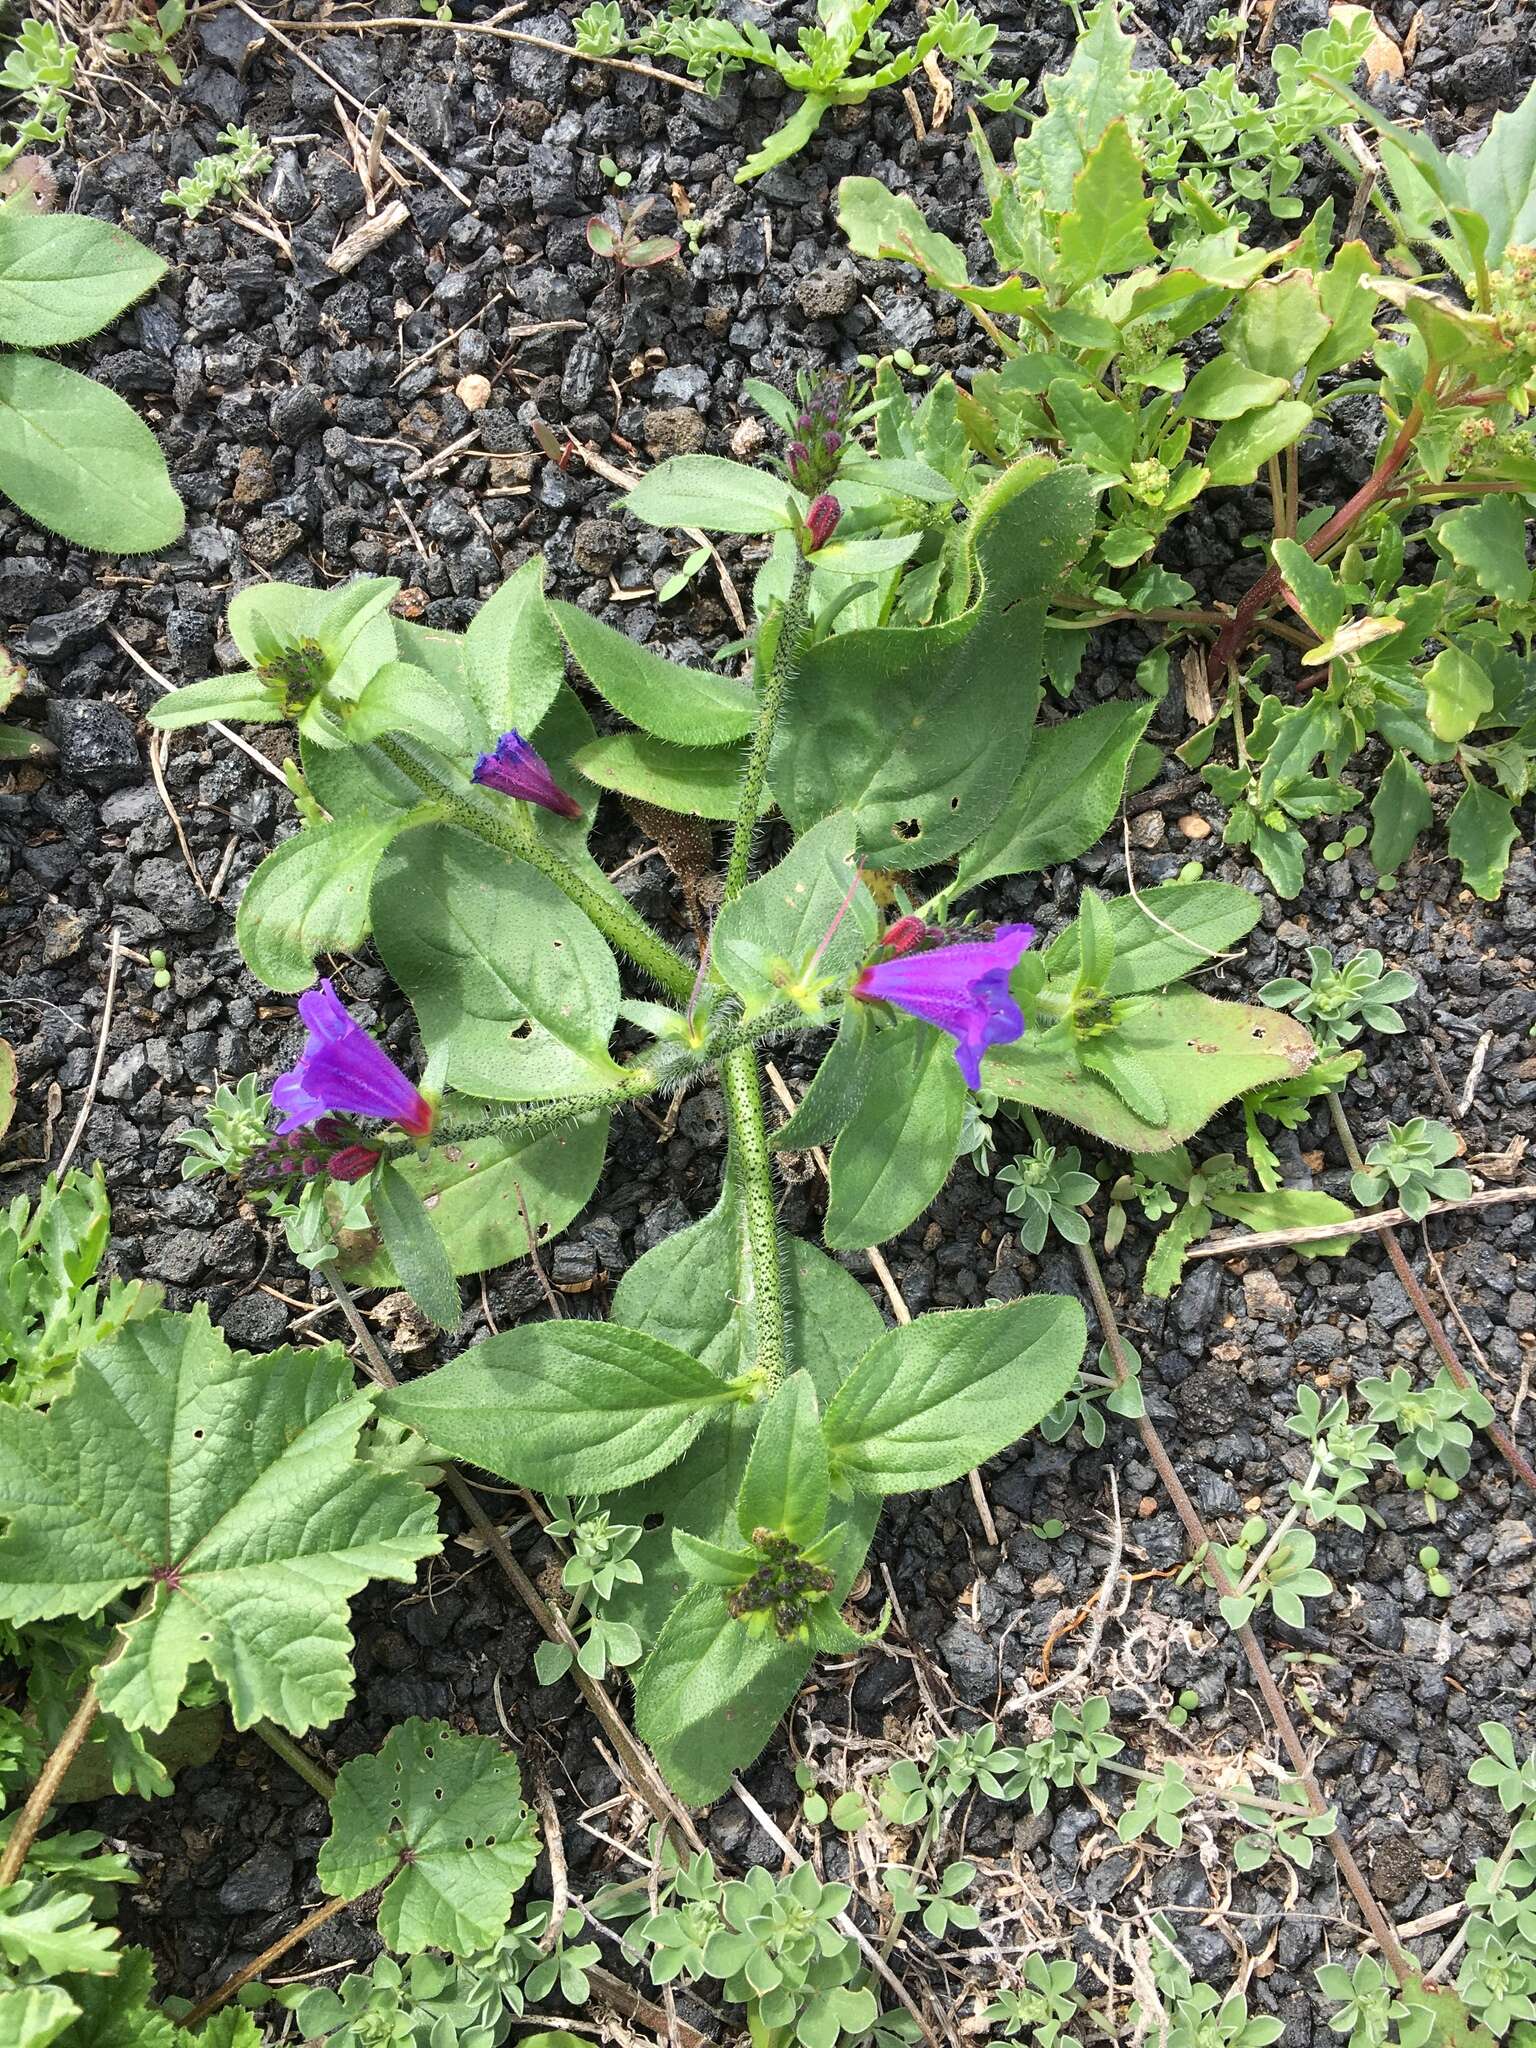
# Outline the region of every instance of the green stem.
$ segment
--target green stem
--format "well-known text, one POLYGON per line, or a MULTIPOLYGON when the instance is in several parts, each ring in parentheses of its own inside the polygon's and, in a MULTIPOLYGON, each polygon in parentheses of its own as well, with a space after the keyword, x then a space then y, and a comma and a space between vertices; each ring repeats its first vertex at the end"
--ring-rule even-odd
POLYGON ((590 920, 607 940, 672 996, 685 999, 692 993, 694 969, 644 921, 615 887, 580 872, 538 838, 521 803, 499 806, 494 814, 475 800, 471 785, 445 771, 426 749, 415 748, 398 736, 384 736, 373 742, 384 756, 426 794, 441 803, 446 819, 498 850, 525 861, 551 880, 590 920))
POLYGON ((788 685, 796 669, 809 623, 808 602, 812 565, 802 556, 797 556, 790 592, 777 621, 777 638, 763 683, 758 723, 743 773, 721 904, 728 905, 741 894, 747 883, 753 841, 778 719, 788 685))
MULTIPOLYGON (((778 1228, 772 1161, 764 1118, 761 1080, 756 1053, 750 1043, 731 1050, 721 1066, 732 1160, 742 1188, 746 1221, 747 1301, 754 1327, 754 1362, 769 1396, 782 1384, 788 1365, 783 1259, 778 1228)), ((743 771, 722 896, 722 908, 736 900, 746 887, 756 826, 779 716, 809 628, 810 562, 797 553, 789 596, 776 622, 776 637, 764 678, 757 726, 743 771)))
POLYGON ((269 1720, 263 1719, 253 1723, 252 1731, 285 1763, 328 1803, 335 1793, 335 1779, 284 1731, 269 1720))

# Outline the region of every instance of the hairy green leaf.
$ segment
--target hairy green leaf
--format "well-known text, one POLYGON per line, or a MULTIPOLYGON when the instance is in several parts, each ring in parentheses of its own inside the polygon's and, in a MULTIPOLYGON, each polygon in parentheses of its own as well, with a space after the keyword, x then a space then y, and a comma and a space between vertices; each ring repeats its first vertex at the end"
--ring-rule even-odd
POLYGON ((812 956, 823 947, 814 969, 815 978, 847 979, 877 937, 879 919, 873 898, 859 877, 854 849, 855 825, 850 815, 840 812, 812 827, 773 870, 759 878, 719 914, 712 933, 711 965, 730 989, 743 998, 747 1016, 775 1002, 806 975, 812 956))
POLYGON ((457 1331, 462 1319, 462 1303, 448 1254, 425 1209, 421 1195, 393 1163, 386 1162, 380 1167, 371 1198, 372 1212, 388 1254, 406 1292, 436 1327, 450 1333, 457 1331))
MULTIPOLYGON (((1244 937, 1258 920, 1261 905, 1256 895, 1233 884, 1203 880, 1186 883, 1169 883, 1140 891, 1138 898, 1122 897, 1106 904, 1112 929, 1114 960, 1103 986, 1109 995, 1124 996, 1159 989, 1209 963, 1244 937)), ((1076 922, 1054 940, 1042 956, 1050 981, 1068 985, 1079 973, 1082 935, 1076 922)))
POLYGON ((241 952, 252 972, 271 989, 297 993, 316 983, 318 957, 325 952, 355 953, 369 933, 369 894, 375 870, 391 840, 403 829, 408 819, 399 815, 370 815, 308 828, 285 841, 261 863, 241 899, 235 927, 241 952))
POLYGON ((735 744, 707 748, 674 746, 641 733, 625 733, 602 737, 583 747, 575 757, 576 767, 594 784, 680 815, 718 821, 735 819, 742 771, 742 749, 735 744))
POLYGON ((828 1459, 814 1383, 803 1370, 789 1376, 761 1413, 737 1504, 737 1526, 743 1541, 752 1542, 759 1527, 789 1537, 804 1548, 817 1540, 825 1524, 829 1499, 828 1459))
MULTIPOLYGON (((480 607, 462 638, 462 676, 494 739, 514 728, 530 738, 560 694, 565 672, 563 647, 543 595, 544 563, 538 556, 524 564, 480 607)), ((402 644, 402 654, 411 655, 409 644, 402 644)))
POLYGON ((156 438, 125 402, 109 389, 48 358, 22 353, 0 355, 0 488, 28 517, 81 546, 112 554, 149 552, 166 546, 181 535, 186 519, 156 438))
POLYGON ((23 348, 47 348, 79 341, 107 327, 157 283, 167 269, 165 261, 120 229, 81 214, 28 214, 13 206, 0 210, 0 343, 23 348))
POLYGON ((998 1307, 927 1314, 882 1336, 851 1373, 828 1408, 822 1424, 834 1476, 865 1492, 896 1494, 944 1484, 1002 1450, 1033 1428, 1063 1399, 1075 1381, 1087 1337, 1082 1307, 1070 1299, 1042 1295, 998 1307))
POLYGON ((654 738, 685 747, 708 747, 743 738, 756 724, 757 706, 751 690, 743 683, 707 670, 689 668, 663 658, 572 605, 556 601, 549 608, 571 654, 587 678, 615 710, 654 738))
POLYGON ((635 517, 655 526, 679 526, 708 532, 759 534, 790 528, 794 494, 787 483, 765 471, 707 454, 671 457, 650 470, 621 502, 635 517))
POLYGON ((1073 859, 1096 843, 1113 823, 1124 792, 1130 760, 1156 706, 1149 701, 1101 704, 1057 724, 1038 728, 1021 777, 994 820, 961 856, 956 879, 958 894, 1001 875, 1038 872, 1058 862, 1073 859))
POLYGON ((923 1212, 947 1179, 958 1151, 967 1091, 955 1059, 953 1039, 931 1028, 905 1020, 877 1034, 871 1047, 868 1086, 861 1103, 837 1139, 831 1155, 825 1240, 834 1249, 862 1248, 888 1241, 923 1212))

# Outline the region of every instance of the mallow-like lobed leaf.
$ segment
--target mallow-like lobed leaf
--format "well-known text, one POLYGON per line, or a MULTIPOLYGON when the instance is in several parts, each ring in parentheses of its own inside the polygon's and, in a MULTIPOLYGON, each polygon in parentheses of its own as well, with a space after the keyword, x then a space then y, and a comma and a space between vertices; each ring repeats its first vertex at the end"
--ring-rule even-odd
POLYGON ((417 1561, 439 1548, 434 1501, 419 1485, 359 1460, 356 1441, 372 1407, 339 1347, 256 1355, 231 1351, 201 1306, 189 1316, 157 1311, 86 1354, 71 1386, 45 1413, 0 1409, 0 1616, 15 1623, 94 1613, 125 1594, 142 1591, 145 1601, 97 1679, 102 1704, 129 1728, 167 1726, 193 1666, 207 1664, 227 1688, 237 1728, 267 1717, 296 1733, 335 1719, 352 1692, 347 1602, 373 1576, 410 1581, 417 1561))
POLYGON ((533 1870, 540 1844, 521 1790, 519 1763, 490 1737, 456 1733, 445 1724, 413 1717, 391 1730, 379 1752, 349 1761, 339 1772, 331 1805, 332 1833, 319 1857, 318 1876, 323 1889, 333 1897, 355 1898, 387 1881, 378 1914, 379 1933, 392 1951, 409 1954, 431 1947, 460 1957, 493 1945, 506 1929, 515 1893, 533 1870))

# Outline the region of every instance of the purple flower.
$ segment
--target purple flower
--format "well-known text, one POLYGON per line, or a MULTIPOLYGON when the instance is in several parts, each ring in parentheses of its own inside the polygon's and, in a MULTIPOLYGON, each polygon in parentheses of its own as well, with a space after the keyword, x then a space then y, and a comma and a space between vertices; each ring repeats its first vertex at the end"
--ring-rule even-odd
POLYGON ((298 1009, 309 1038, 294 1068, 275 1081, 271 1093, 274 1107, 282 1113, 279 1135, 312 1125, 327 1115, 338 1112, 389 1120, 416 1137, 427 1136, 433 1123, 431 1106, 379 1045, 346 1012, 328 979, 300 998, 298 1009))
POLYGON ((1024 1032, 1024 1017, 1008 986, 1011 973, 1035 935, 1032 925, 1002 924, 990 940, 963 942, 866 965, 851 990, 856 999, 888 1002, 955 1037, 957 1063, 969 1089, 980 1087, 980 1059, 989 1046, 1015 1042, 1024 1032))
POLYGON ((582 814, 580 805, 555 783, 546 763, 528 741, 514 728, 503 734, 497 741, 493 750, 478 757, 472 775, 474 782, 509 796, 533 803, 566 817, 579 818, 582 814))

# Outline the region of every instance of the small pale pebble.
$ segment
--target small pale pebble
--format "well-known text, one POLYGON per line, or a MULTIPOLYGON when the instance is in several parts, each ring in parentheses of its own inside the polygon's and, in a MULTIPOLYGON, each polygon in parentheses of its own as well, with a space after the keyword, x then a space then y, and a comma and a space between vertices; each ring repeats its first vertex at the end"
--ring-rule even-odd
POLYGON ((1134 846, 1143 851, 1151 851, 1161 844, 1165 836, 1165 823, 1160 813, 1154 810, 1141 813, 1130 823, 1130 836, 1134 846))
POLYGON ((749 415, 740 422, 733 433, 731 443, 732 453, 740 460, 748 461, 754 459, 766 444, 767 432, 762 422, 749 415))
POLYGON ((1212 829, 1209 823, 1201 815, 1190 813, 1177 820, 1177 829, 1186 839, 1199 841, 1209 837, 1212 829))
POLYGON ((456 395, 467 411, 473 413, 484 409, 492 396, 492 385, 486 377, 478 373, 471 373, 464 376, 456 386, 456 395))

